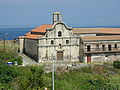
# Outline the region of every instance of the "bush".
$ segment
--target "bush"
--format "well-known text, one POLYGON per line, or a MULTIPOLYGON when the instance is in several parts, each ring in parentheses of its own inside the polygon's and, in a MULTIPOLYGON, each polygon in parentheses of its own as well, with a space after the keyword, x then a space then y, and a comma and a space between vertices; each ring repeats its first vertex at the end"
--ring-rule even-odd
POLYGON ((16 68, 14 67, 9 66, 5 65, 1 65, 0 68, 0 83, 8 83, 12 81, 13 79, 19 75, 19 73, 18 73, 16 68))
POLYGON ((22 65, 23 62, 21 57, 17 55, 19 54, 12 52, 0 52, 0 61, 5 62, 3 63, 12 62, 15 64, 17 62, 18 65, 22 65))
POLYGON ((29 72, 28 76, 29 74, 28 79, 30 83, 29 88, 36 88, 36 89, 44 87, 43 82, 43 74, 44 72, 42 68, 38 66, 32 66, 34 67, 30 67, 30 74, 29 72))
POLYGON ((17 53, 11 52, 0 52, 0 59, 4 60, 8 60, 16 57, 17 55, 17 53))
POLYGON ((9 60, 15 64, 16 61, 18 65, 22 65, 23 62, 21 57, 19 56, 20 57, 11 58, 13 59, 9 60))
POLYGON ((114 61, 113 64, 114 68, 116 69, 120 69, 120 61, 114 61))

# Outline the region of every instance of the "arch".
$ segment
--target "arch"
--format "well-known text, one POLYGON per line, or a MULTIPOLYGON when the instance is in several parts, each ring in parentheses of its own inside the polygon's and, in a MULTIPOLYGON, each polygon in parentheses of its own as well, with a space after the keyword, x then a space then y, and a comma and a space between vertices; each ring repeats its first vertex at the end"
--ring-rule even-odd
POLYGON ((91 49, 89 44, 87 47, 87 52, 90 52, 90 48, 91 49))
POLYGON ((60 44, 59 43, 59 48, 62 49, 62 45, 60 44))
POLYGON ((54 43, 54 41, 52 39, 51 42, 52 46, 54 43))

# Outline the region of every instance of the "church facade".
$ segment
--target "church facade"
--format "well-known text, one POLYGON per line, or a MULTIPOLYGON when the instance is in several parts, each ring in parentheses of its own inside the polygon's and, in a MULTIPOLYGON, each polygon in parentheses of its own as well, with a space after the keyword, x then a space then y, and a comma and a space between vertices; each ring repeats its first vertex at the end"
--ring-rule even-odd
POLYGON ((120 58, 119 51, 120 53, 120 28, 76 28, 68 27, 62 20, 62 16, 60 12, 56 12, 54 13, 53 14, 53 24, 48 24, 42 25, 28 32, 25 36, 21 36, 19 37, 20 43, 20 52, 25 54, 30 57, 39 62, 51 62, 52 59, 59 61, 72 62, 83 62, 87 63, 92 62, 107 62, 117 60, 119 60, 120 58))

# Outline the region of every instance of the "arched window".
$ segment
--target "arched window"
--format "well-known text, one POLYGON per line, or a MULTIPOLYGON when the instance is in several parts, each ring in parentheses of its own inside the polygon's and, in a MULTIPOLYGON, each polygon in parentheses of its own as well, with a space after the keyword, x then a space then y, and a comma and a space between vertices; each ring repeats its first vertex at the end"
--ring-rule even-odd
POLYGON ((60 30, 58 33, 58 37, 61 37, 62 36, 62 32, 60 30))
POLYGON ((54 42, 55 41, 51 40, 51 44, 54 44, 54 42))
POLYGON ((88 45, 87 48, 87 52, 90 52, 90 45, 88 45))
POLYGON ((62 49, 62 45, 60 44, 59 43, 59 48, 62 49))

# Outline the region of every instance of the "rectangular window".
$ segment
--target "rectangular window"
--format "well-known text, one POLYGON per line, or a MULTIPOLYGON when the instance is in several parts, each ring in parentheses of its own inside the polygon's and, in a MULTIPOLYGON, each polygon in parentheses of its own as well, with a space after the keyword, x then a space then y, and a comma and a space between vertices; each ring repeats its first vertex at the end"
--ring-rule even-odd
POLYGON ((108 45, 108 51, 111 51, 111 45, 108 45))
POLYGON ((87 46, 87 51, 90 52, 90 45, 87 46))
POLYGON ((97 43, 96 47, 97 51, 99 49, 99 45, 97 43))
POLYGON ((105 45, 102 45, 102 50, 105 51, 105 45))
POLYGON ((69 44, 69 40, 66 40, 66 44, 69 44))
POLYGON ((115 48, 117 48, 117 44, 113 44, 115 45, 115 48))

